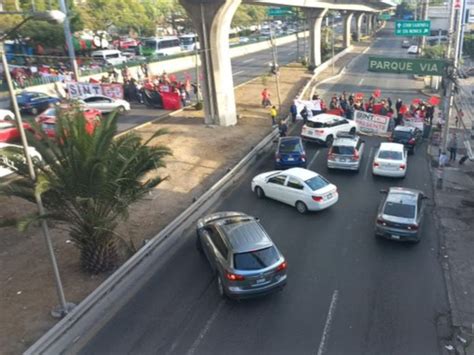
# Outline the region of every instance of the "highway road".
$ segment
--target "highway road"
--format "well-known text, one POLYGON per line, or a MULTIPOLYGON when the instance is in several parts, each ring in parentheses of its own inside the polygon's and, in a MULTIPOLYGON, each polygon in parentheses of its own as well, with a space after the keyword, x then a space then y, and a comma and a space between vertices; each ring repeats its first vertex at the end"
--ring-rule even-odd
MULTIPOLYGON (((433 196, 427 157, 423 149, 418 149, 416 155, 409 157, 407 178, 403 179, 376 178, 371 175, 371 163, 376 147, 383 138, 365 137, 367 145, 359 173, 330 172, 324 167, 328 148, 306 143, 309 168, 322 174, 338 187, 340 199, 337 204, 321 212, 301 215, 293 208, 268 199, 258 200, 250 190, 250 181, 255 174, 272 169, 272 155, 262 156, 258 163, 222 197, 222 202, 212 210, 236 210, 260 217, 261 222, 288 260, 288 285, 283 291, 266 297, 239 302, 223 300, 218 296, 215 280, 205 260, 195 249, 195 234, 190 230, 159 263, 160 267, 150 280, 89 342, 82 350, 82 354, 365 354, 435 354, 440 352, 436 323, 439 316, 447 313, 448 308, 441 268, 438 261, 439 241, 429 206, 422 232, 422 241, 416 246, 375 239, 373 231, 377 205, 381 197, 378 190, 392 186, 402 186, 423 189, 428 196, 433 196)), ((396 55, 399 51, 398 40, 388 37, 388 32, 384 32, 373 48, 350 66, 348 71, 324 89, 369 91, 376 87, 393 96, 404 95, 408 98, 416 93, 414 81, 407 77, 381 74, 374 75, 366 73, 367 56, 379 52, 396 55), (363 87, 357 84, 365 77, 363 87)))

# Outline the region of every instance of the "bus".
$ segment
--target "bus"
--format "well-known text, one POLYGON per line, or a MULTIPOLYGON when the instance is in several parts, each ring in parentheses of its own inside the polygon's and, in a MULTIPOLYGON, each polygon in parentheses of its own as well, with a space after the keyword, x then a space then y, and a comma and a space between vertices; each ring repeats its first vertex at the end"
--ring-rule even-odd
POLYGON ((160 37, 146 38, 143 42, 144 53, 148 55, 162 56, 166 56, 173 55, 181 53, 181 49, 180 42, 179 38, 175 36, 170 36, 166 37, 160 37))

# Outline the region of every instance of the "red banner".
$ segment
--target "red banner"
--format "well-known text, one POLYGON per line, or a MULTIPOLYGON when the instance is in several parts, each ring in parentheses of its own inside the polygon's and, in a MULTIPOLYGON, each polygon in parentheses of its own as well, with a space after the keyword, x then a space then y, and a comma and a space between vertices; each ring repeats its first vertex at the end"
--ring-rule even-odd
POLYGON ((181 108, 181 99, 179 93, 167 92, 160 92, 161 95, 163 103, 163 109, 168 110, 177 110, 181 108))
POLYGON ((429 101, 427 102, 434 106, 435 106, 439 105, 441 100, 440 99, 439 97, 433 96, 428 100, 429 101))

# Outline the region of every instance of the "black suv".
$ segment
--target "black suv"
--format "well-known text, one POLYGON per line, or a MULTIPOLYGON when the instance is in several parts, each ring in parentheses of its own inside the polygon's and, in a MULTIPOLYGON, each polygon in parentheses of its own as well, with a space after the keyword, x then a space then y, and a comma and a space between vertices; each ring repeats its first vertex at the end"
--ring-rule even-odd
POLYGON ((391 142, 403 144, 410 154, 414 154, 416 145, 420 143, 422 136, 422 131, 415 127, 401 126, 397 126, 393 131, 391 136, 389 139, 391 142))

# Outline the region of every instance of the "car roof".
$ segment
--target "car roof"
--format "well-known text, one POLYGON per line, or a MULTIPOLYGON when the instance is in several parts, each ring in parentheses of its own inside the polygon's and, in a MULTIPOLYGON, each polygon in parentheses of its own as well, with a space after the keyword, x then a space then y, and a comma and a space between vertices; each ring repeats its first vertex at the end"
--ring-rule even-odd
POLYGON ((403 151, 404 149, 404 148, 403 144, 386 142, 381 142, 379 150, 382 151, 403 151))
POLYGON ((248 216, 244 217, 232 217, 219 220, 215 224, 223 233, 223 235, 234 253, 239 253, 262 249, 272 246, 273 243, 268 236, 262 227, 255 218, 248 216))
POLYGON ((301 137, 293 136, 286 136, 288 137, 283 137, 279 138, 279 143, 294 142, 294 141, 301 142, 303 142, 302 141, 301 137))
POLYGON ((413 205, 417 203, 417 199, 420 193, 421 194, 423 193, 419 190, 406 188, 396 187, 391 187, 388 192, 386 202, 392 202, 413 205))
POLYGON ((411 132, 416 128, 414 127, 406 126, 402 126, 398 125, 400 126, 395 127, 394 131, 398 131, 411 132))
POLYGON ((312 178, 316 176, 318 176, 318 174, 313 171, 307 169, 301 168, 292 168, 283 172, 283 173, 300 179, 304 181, 312 178))
POLYGON ((339 120, 343 119, 343 117, 335 115, 323 113, 318 115, 310 117, 307 119, 313 122, 320 122, 324 123, 331 122, 335 120, 339 120))

